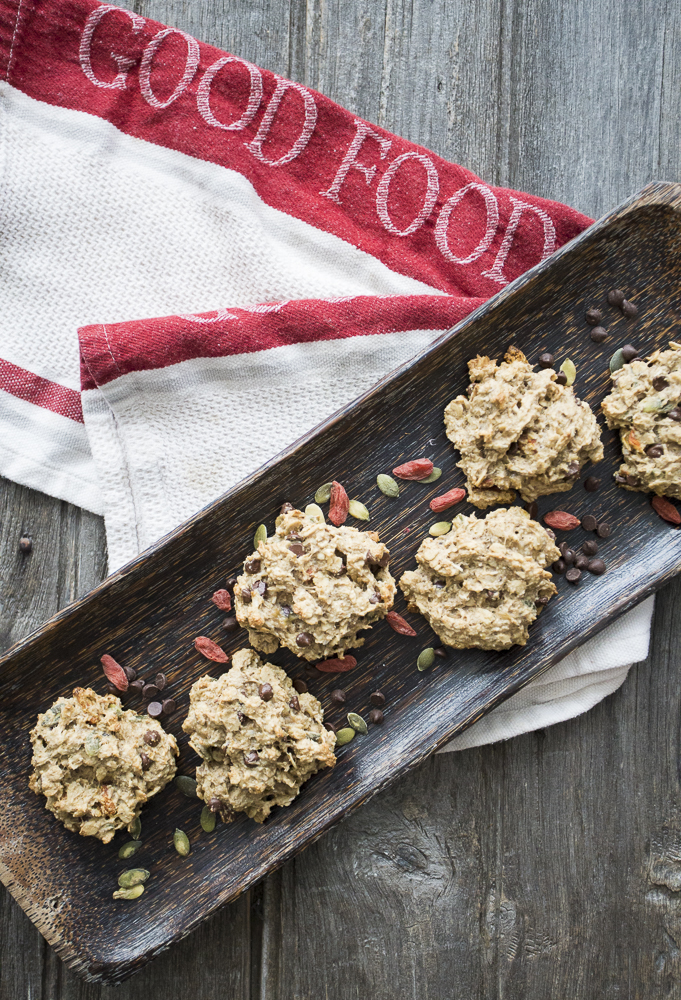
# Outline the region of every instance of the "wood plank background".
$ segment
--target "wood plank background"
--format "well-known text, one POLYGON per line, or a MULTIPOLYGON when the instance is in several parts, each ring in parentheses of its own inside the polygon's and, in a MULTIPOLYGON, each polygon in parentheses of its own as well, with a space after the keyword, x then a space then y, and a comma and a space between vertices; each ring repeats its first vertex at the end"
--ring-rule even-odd
MULTIPOLYGON (((658 596, 650 658, 633 669, 624 688, 584 717, 495 746, 437 757, 362 809, 301 856, 115 991, 81 983, 62 965, 5 890, 0 888, 0 996, 9 1000, 180 1000, 349 1000, 370 995, 376 1000, 520 1000, 681 997, 681 906, 680 669, 681 579, 658 596)), ((322 91, 357 113, 474 170, 486 180, 564 201, 596 217, 653 179, 681 180, 678 101, 681 90, 681 1, 669 0, 335 0, 136 0, 132 8, 322 91)), ((0 480, 0 645, 4 648, 100 580, 105 572, 105 536, 100 518, 35 492, 0 480), (17 550, 22 531, 34 538, 34 552, 27 560, 17 550)))

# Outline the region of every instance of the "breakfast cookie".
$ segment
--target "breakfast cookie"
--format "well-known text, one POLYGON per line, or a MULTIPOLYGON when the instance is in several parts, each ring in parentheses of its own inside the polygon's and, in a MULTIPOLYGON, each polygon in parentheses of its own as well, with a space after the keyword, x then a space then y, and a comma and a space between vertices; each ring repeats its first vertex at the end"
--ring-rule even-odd
POLYGON ((681 498, 681 343, 670 342, 668 351, 655 351, 647 360, 636 358, 612 374, 613 388, 601 405, 608 427, 619 431, 623 456, 623 461, 614 479, 625 489, 681 498))
POLYGON ((576 397, 572 387, 557 383, 557 373, 550 367, 535 372, 521 351, 511 346, 500 365, 490 358, 479 356, 468 362, 471 382, 467 393, 452 400, 445 409, 445 425, 447 436, 462 454, 458 466, 467 476, 468 501, 481 509, 500 503, 513 503, 517 489, 524 501, 533 501, 539 496, 571 490, 584 464, 599 461, 603 456, 599 427, 589 405, 576 397))
POLYGON ((113 695, 99 696, 90 688, 75 688, 71 698, 59 698, 38 720, 30 735, 33 746, 33 772, 28 783, 31 790, 46 797, 46 807, 70 830, 85 836, 93 836, 108 844, 117 830, 131 826, 139 815, 143 805, 174 777, 178 748, 174 736, 165 732, 157 721, 122 708, 119 698, 113 695))
POLYGON ((444 644, 457 648, 507 649, 514 644, 524 645, 528 638, 528 628, 556 590, 546 566, 560 558, 560 553, 547 531, 519 507, 495 509, 482 519, 460 514, 455 517, 450 533, 437 537, 424 539, 416 554, 418 569, 404 573, 399 582, 411 609, 421 612, 444 644))
POLYGON ((356 634, 381 619, 392 606, 396 586, 388 568, 390 553, 375 531, 360 531, 349 526, 335 527, 292 508, 286 510, 276 519, 276 534, 259 543, 258 550, 248 557, 234 591, 236 617, 240 624, 248 629, 251 645, 266 653, 273 653, 281 644, 306 660, 317 660, 332 656, 343 656, 346 649, 361 646, 365 640, 356 634))
POLYGON ((290 679, 281 668, 262 661, 252 649, 242 649, 233 654, 231 669, 219 677, 204 676, 193 685, 190 692, 190 710, 182 728, 190 735, 190 744, 204 761, 196 770, 197 794, 227 822, 238 812, 244 812, 257 822, 264 822, 274 806, 288 806, 298 794, 303 783, 321 768, 334 766, 335 734, 323 728, 323 707, 310 693, 297 694, 290 679))

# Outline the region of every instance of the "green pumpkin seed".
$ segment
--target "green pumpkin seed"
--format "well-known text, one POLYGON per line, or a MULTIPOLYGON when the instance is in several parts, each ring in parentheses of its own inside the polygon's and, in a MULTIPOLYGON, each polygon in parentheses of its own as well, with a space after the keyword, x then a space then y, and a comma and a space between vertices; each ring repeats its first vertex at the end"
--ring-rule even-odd
POLYGON ((356 519, 365 520, 369 520, 370 515, 368 510, 364 504, 357 500, 349 500, 349 514, 356 519))
POLYGON ((144 893, 144 885, 140 883, 132 887, 119 889, 113 892, 113 899, 122 899, 131 900, 139 898, 144 893))
POLYGON ((322 523, 325 522, 324 514, 320 507, 314 503, 306 506, 304 512, 308 519, 322 523))
POLYGON ((468 523, 468 519, 466 515, 459 513, 453 519, 453 523, 461 525, 468 523))
POLYGON ((141 833, 141 820, 138 815, 133 821, 128 828, 128 831, 133 839, 134 840, 139 840, 141 833))
POLYGON ((399 487, 396 481, 391 477, 385 474, 379 474, 377 477, 377 483, 378 487, 383 494, 389 497, 395 498, 399 496, 399 487))
POLYGON ((350 712, 347 716, 348 721, 353 729, 363 735, 368 734, 368 729, 364 720, 357 713, 350 712))
POLYGON ((659 397, 655 397, 651 398, 645 399, 641 405, 641 410, 644 412, 656 412, 662 409, 666 404, 666 400, 659 397))
POLYGON ((442 521, 444 522, 438 522, 434 524, 429 528, 429 532, 431 536, 439 536, 443 535, 447 533, 451 530, 451 522, 442 521))
POLYGON ((254 534, 254 540, 253 538, 254 548, 257 550, 261 541, 267 541, 267 530, 265 524, 259 525, 254 534))
POLYGON ((571 386, 574 382, 576 378, 576 368, 572 360, 568 358, 563 363, 560 370, 566 375, 567 381, 567 385, 571 386))
POLYGON ((150 878, 150 872, 141 868, 127 870, 120 874, 118 880, 119 886, 123 888, 131 888, 144 883, 150 878))
POLYGON ((133 856, 142 844, 141 840, 130 840, 121 846, 118 853, 119 858, 123 859, 127 859, 133 856))
POLYGON ((613 373, 623 367, 625 363, 622 349, 618 349, 612 356, 609 364, 610 372, 613 373))
POLYGON ((188 798, 197 798, 197 783, 195 779, 185 775, 179 775, 174 779, 174 783, 178 789, 188 798))
POLYGON ((336 734, 336 746, 341 746, 347 744, 355 737, 356 733, 354 728, 347 727, 339 730, 336 734))
POLYGON ((85 737, 84 745, 86 754, 90 756, 95 756, 98 754, 101 744, 101 742, 99 738, 93 735, 89 735, 85 737))
POLYGON ((330 482, 324 484, 317 489, 314 499, 317 504, 329 502, 332 483, 330 482))
POLYGON ((442 474, 442 470, 440 468, 434 467, 431 473, 427 477, 417 480, 417 482, 425 484, 431 483, 436 481, 440 478, 442 474))
POLYGON ((204 806, 201 813, 200 820, 200 824, 203 830, 208 833, 213 832, 216 826, 217 820, 216 814, 212 812, 208 806, 204 806))
POLYGON ((430 647, 423 650, 419 655, 417 662, 417 669, 422 672, 432 667, 435 659, 435 655, 434 648, 430 647))
POLYGON ((177 853, 184 857, 188 856, 191 850, 189 838, 183 831, 176 829, 173 836, 173 842, 177 853))

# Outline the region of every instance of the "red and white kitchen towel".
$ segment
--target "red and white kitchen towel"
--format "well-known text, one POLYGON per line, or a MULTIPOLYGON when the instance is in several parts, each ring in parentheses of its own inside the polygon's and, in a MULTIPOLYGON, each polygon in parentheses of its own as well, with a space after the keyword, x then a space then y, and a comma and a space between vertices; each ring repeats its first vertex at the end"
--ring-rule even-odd
MULTIPOLYGON (((321 95, 124 9, 87 0, 0 0, 0 213, 0 474, 105 515, 112 570, 413 354, 518 275, 581 231, 591 220, 563 205, 485 184, 470 172, 350 114, 321 95), (81 328, 83 395, 77 328, 81 328)), ((615 654, 615 641, 589 643, 557 689, 536 689, 543 707, 527 706, 494 739, 580 712, 622 682, 628 662, 646 655, 649 615, 643 607, 613 627, 626 651, 615 654), (570 701, 569 678, 580 677, 578 702, 570 701)))

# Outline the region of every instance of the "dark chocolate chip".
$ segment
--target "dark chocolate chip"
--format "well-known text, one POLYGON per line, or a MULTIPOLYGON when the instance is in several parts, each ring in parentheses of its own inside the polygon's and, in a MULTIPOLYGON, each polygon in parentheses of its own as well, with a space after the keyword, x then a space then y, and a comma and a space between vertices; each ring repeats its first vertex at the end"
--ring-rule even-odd
POLYGON ((622 349, 622 357, 625 362, 631 362, 634 358, 638 357, 639 353, 638 349, 632 344, 625 344, 622 349))
POLYGON ((611 528, 609 524, 604 522, 598 524, 596 531, 596 534, 601 538, 606 538, 610 536, 611 532, 611 528))
POLYGON ((142 768, 143 771, 147 771, 152 765, 152 761, 150 757, 144 752, 142 750, 139 754, 142 768))
POLYGON ((556 536, 554 532, 550 529, 545 527, 545 531, 547 535, 550 539, 555 540, 556 536))
POLYGON ((599 549, 598 545, 595 540, 589 540, 582 544, 582 551, 585 555, 590 556, 595 555, 599 549))
POLYGON ((435 656, 440 657, 438 658, 444 659, 448 658, 448 654, 447 650, 443 647, 436 647, 433 651, 435 656))
POLYGON ((288 605, 282 604, 280 607, 280 611, 283 616, 287 618, 293 613, 291 607, 288 605))
POLYGON ((284 515, 290 511, 295 509, 291 503, 285 502, 280 509, 280 515, 284 515))
POLYGON ((659 444, 655 444, 645 447, 645 453, 651 458, 657 458, 662 456, 664 452, 663 446, 659 444))
POLYGON ((250 603, 252 599, 251 587, 245 587, 241 589, 241 600, 245 603, 250 603))
POLYGON ((531 519, 536 520, 538 519, 538 506, 536 500, 527 505, 525 509, 528 512, 531 519))
POLYGON ((163 712, 163 707, 161 703, 157 701, 151 701, 147 707, 147 711, 149 715, 153 718, 157 718, 161 716, 163 712))
POLYGON ((133 668, 128 666, 124 666, 123 669, 126 676, 129 682, 134 681, 137 677, 137 671, 133 668))
POLYGON ((511 456, 515 455, 518 451, 519 446, 517 441, 512 441, 508 448, 507 454, 511 456))
POLYGON ((567 581, 573 584, 577 584, 582 576, 581 570, 575 567, 572 567, 566 571, 565 577, 567 581))
POLYGON ((580 464, 576 461, 572 461, 574 462, 569 463, 567 470, 570 477, 574 478, 578 478, 580 474, 580 464))
POLYGON ((142 691, 142 695, 144 699, 150 700, 154 700, 159 693, 159 688, 155 684, 149 683, 144 686, 142 691))
POLYGON ((540 608, 546 605, 549 601, 549 597, 539 597, 535 602, 535 607, 536 605, 539 609, 540 608))
POLYGON ((136 694, 141 694, 143 690, 146 685, 145 681, 141 679, 137 679, 129 684, 129 689, 132 689, 136 694))
POLYGON ((294 711, 300 711, 300 704, 297 695, 293 695, 289 700, 289 707, 294 711))
POLYGON ((661 391, 670 384, 664 376, 656 376, 652 381, 652 387, 657 391, 661 391))
POLYGON ((380 691, 376 691, 371 694, 369 699, 371 704, 377 707, 381 707, 385 705, 385 695, 380 691))
POLYGON ((567 377, 566 373, 561 371, 557 375, 555 380, 556 384, 563 385, 563 386, 567 385, 567 377))
POLYGON ((624 299, 620 307, 623 314, 626 318, 634 318, 638 316, 638 307, 634 303, 624 299))
POLYGON ((328 731, 335 733, 337 730, 337 728, 333 723, 325 721, 323 724, 324 728, 328 731))
POLYGON ((170 715, 174 713, 177 707, 176 700, 171 698, 169 699, 165 699, 162 704, 163 714, 170 715))
POLYGON ((296 644, 300 647, 308 647, 313 643, 314 639, 312 635, 306 632, 300 632, 296 637, 296 644))
POLYGON ((307 684, 304 680, 300 679, 294 679, 292 683, 295 690, 299 694, 307 693, 309 689, 307 684))
POLYGON ((263 580, 257 580, 252 586, 252 591, 257 593, 263 597, 267 594, 267 583, 263 580))
POLYGON ((587 569, 589 564, 589 560, 587 556, 581 554, 576 557, 574 565, 581 570, 587 569))
POLYGON ((668 418, 678 422, 681 421, 681 409, 676 407, 670 411, 667 415, 668 418))
POLYGON ((223 807, 222 800, 216 797, 212 797, 206 803, 211 812, 216 813, 220 811, 223 807))
POLYGON ((346 696, 345 692, 341 689, 335 689, 331 694, 330 698, 332 703, 337 706, 341 706, 345 704, 346 700, 346 696))
POLYGON ((589 476, 584 482, 584 488, 589 492, 593 492, 597 491, 600 487, 602 482, 600 478, 589 476))
POLYGON ((375 725, 381 725, 384 721, 384 714, 380 709, 376 708, 371 710, 368 717, 370 722, 375 725))
POLYGON ((372 604, 376 604, 380 602, 380 595, 376 592, 374 592, 369 598, 369 602, 372 604))
POLYGON ((19 549, 22 554, 29 554, 32 550, 32 541, 30 537, 26 536, 21 536, 19 542, 19 549))
POLYGON ((114 684, 108 683, 106 687, 108 693, 116 695, 119 697, 123 697, 124 693, 119 690, 114 684))
POLYGON ((623 485, 627 483, 627 475, 620 473, 616 473, 614 478, 616 483, 620 485, 623 485))
POLYGON ((629 487, 635 488, 641 484, 639 478, 633 475, 627 474, 626 477, 626 482, 629 487))
POLYGON ((286 535, 286 539, 290 541, 302 541, 302 536, 298 532, 292 531, 286 535))
POLYGON ((154 746, 158 745, 161 740, 161 734, 156 730, 149 730, 145 732, 143 737, 144 741, 147 745, 154 746))
POLYGON ((304 554, 304 546, 300 543, 294 543, 289 546, 289 551, 298 558, 304 554))
POLYGON ((602 575, 606 570, 606 566, 602 559, 594 559, 589 561, 588 567, 588 571, 596 575, 602 575))
POLYGON ((272 699, 273 695, 273 690, 272 685, 266 682, 259 685, 258 691, 261 699, 266 702, 272 699))
POLYGON ((305 664, 305 669, 308 674, 312 676, 318 677, 320 672, 318 670, 315 663, 307 662, 305 664))
POLYGON ((229 632, 234 631, 238 628, 238 622, 235 616, 229 616, 224 619, 223 623, 223 627, 229 632))
POLYGON ((584 530, 589 531, 595 531, 598 526, 598 522, 596 518, 592 515, 585 515, 581 521, 581 525, 584 530))
POLYGON ((603 318, 602 312, 597 308, 590 308, 586 310, 585 315, 586 322, 591 326, 597 326, 603 318))
POLYGON ((237 583, 237 577, 230 577, 226 582, 225 586, 228 591, 233 592, 235 587, 237 583))
POLYGON ((625 300, 625 296, 624 292, 619 289, 613 289, 608 292, 607 297, 609 304, 620 308, 622 304, 625 300))
POLYGON ((567 547, 563 552, 563 560, 567 566, 574 564, 576 557, 575 551, 567 547))
POLYGON ((442 580, 435 580, 433 585, 437 589, 443 589, 446 585, 446 581, 442 580))
POLYGON ((553 572, 557 574, 562 575, 565 571, 566 565, 563 559, 559 559, 553 563, 551 567, 553 572))
POLYGON ((255 750, 251 750, 244 754, 244 763, 249 767, 256 767, 259 762, 259 753, 255 750))
POLYGON ((604 327, 600 326, 596 326, 590 331, 590 336, 591 340, 597 343, 603 343, 607 338, 607 331, 604 327))
POLYGON ((250 573, 257 573, 260 569, 261 564, 261 560, 257 558, 253 558, 245 562, 244 567, 245 572, 250 573))
POLYGON ((538 363, 540 367, 544 369, 551 368, 554 362, 554 356, 547 352, 541 354, 538 359, 538 363))
POLYGON ((244 725, 247 721, 246 716, 242 713, 243 712, 237 711, 237 717, 239 721, 240 725, 244 725))

